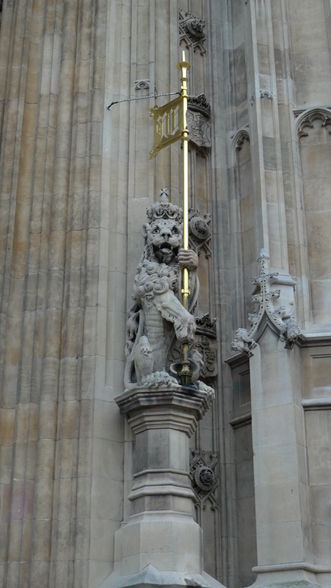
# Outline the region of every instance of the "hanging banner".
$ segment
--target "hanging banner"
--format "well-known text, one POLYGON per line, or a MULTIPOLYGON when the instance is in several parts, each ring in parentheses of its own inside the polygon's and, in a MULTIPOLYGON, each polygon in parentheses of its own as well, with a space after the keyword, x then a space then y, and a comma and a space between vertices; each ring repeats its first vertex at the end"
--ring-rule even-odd
POLYGON ((154 120, 154 144, 152 149, 150 152, 150 159, 152 159, 161 149, 182 138, 183 128, 183 97, 180 96, 161 107, 154 107, 150 112, 154 120))

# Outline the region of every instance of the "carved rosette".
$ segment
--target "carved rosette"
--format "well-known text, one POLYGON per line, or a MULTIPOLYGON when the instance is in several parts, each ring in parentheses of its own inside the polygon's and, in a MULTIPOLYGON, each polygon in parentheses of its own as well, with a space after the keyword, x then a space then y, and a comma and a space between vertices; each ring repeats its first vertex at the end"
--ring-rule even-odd
POLYGON ((180 44, 184 43, 188 49, 191 47, 193 48, 194 52, 199 51, 202 56, 206 53, 205 42, 206 39, 204 30, 206 24, 204 19, 199 18, 188 12, 181 11, 180 9, 179 14, 179 38, 180 44))
POLYGON ((215 491, 218 485, 217 468, 217 455, 206 451, 198 451, 192 450, 191 454, 190 475, 192 486, 197 502, 197 506, 203 510, 206 508, 206 503, 209 502, 211 510, 215 510, 219 507, 215 495, 215 491))
MULTIPOLYGON (((301 333, 293 313, 293 308, 286 308, 278 303, 280 296, 280 290, 273 287, 277 283, 285 283, 279 281, 279 273, 269 273, 269 255, 262 249, 258 261, 260 269, 259 274, 254 281, 256 287, 252 297, 252 302, 256 309, 255 312, 249 314, 248 319, 251 324, 250 329, 241 328, 236 331, 232 345, 233 350, 251 354, 264 330, 266 323, 285 343, 285 347, 291 349, 301 333)), ((296 282, 288 275, 286 284, 293 287, 296 282)))
POLYGON ((211 239, 211 215, 208 213, 204 214, 199 212, 198 210, 190 209, 189 212, 189 245, 199 256, 202 250, 206 257, 210 257, 211 253, 210 245, 211 239))

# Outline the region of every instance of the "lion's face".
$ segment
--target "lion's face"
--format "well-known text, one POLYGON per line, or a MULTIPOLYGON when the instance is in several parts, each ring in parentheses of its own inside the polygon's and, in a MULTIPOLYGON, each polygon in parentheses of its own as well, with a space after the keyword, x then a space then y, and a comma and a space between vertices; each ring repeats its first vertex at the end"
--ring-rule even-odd
POLYGON ((182 226, 177 223, 176 221, 168 219, 158 219, 150 223, 145 225, 145 231, 146 243, 154 256, 159 262, 169 264, 175 259, 182 244, 182 226))

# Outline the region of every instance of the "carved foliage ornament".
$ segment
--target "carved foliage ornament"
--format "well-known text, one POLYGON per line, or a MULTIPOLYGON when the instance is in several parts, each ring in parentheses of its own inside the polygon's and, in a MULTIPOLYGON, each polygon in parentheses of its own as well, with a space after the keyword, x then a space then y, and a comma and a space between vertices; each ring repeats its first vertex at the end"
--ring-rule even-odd
POLYGON ((150 80, 148 79, 140 79, 142 80, 138 80, 134 81, 135 90, 137 91, 142 90, 149 90, 150 88, 150 80))
POLYGON ((211 108, 204 93, 201 94, 197 96, 190 96, 188 100, 188 108, 192 111, 196 111, 200 113, 206 117, 208 119, 210 118, 211 112, 211 108))
POLYGON ((205 27, 205 22, 203 19, 199 18, 188 12, 181 11, 180 9, 179 14, 179 41, 185 43, 188 49, 192 47, 194 51, 199 51, 202 56, 206 53, 205 44, 205 39, 206 39, 204 31, 205 27))
POLYGON ((260 98, 263 99, 272 100, 273 98, 273 92, 272 94, 271 90, 261 88, 260 91, 260 98))
MULTIPOLYGON (((256 287, 252 297, 252 301, 256 308, 255 312, 249 314, 248 318, 251 325, 250 329, 239 328, 236 332, 232 345, 232 349, 250 354, 256 345, 263 331, 266 323, 285 341, 285 348, 291 348, 301 333, 293 314, 293 309, 287 309, 281 306, 276 307, 276 302, 280 296, 280 290, 273 287, 279 274, 269 272, 269 255, 262 249, 258 261, 260 269, 259 274, 254 281, 256 287)), ((289 284, 292 279, 289 277, 289 284)))

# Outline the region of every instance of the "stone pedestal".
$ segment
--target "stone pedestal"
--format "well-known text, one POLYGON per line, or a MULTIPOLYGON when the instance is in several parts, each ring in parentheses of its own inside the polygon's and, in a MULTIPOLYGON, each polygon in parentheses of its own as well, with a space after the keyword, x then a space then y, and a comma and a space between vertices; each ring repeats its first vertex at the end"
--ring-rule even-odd
POLYGON ((170 386, 148 387, 140 387, 127 391, 116 399, 121 411, 125 414, 135 435, 134 466, 133 484, 129 498, 131 502, 131 514, 128 520, 117 532, 115 538, 115 563, 114 570, 110 577, 102 584, 102 588, 114 588, 153 585, 171 586, 190 585, 216 588, 222 586, 203 571, 202 546, 202 534, 200 526, 194 521, 194 497, 189 478, 189 437, 196 431, 197 424, 209 406, 212 398, 207 392, 195 391, 172 383, 170 386))

